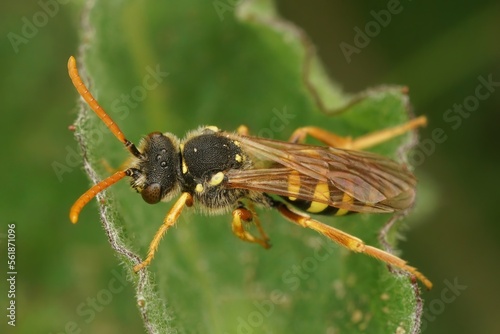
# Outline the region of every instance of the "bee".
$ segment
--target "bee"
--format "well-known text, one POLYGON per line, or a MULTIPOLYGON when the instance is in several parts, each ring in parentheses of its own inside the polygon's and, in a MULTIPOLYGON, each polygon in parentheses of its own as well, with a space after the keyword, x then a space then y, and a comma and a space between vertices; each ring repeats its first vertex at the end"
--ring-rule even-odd
POLYGON ((177 198, 151 242, 147 256, 142 262, 135 265, 134 271, 138 272, 150 264, 165 233, 174 225, 184 209, 196 205, 205 214, 232 214, 232 231, 239 239, 270 248, 269 238, 264 231, 254 210, 255 206, 276 210, 287 220, 297 225, 314 230, 352 251, 365 254, 408 272, 414 276, 430 289, 433 285, 424 275, 397 256, 366 244, 358 238, 312 218, 308 213, 339 216, 354 213, 390 213, 407 209, 412 206, 415 196, 416 179, 406 167, 384 157, 360 150, 397 136, 426 123, 425 117, 416 118, 402 125, 372 133, 354 140, 337 136, 321 128, 305 127, 297 129, 288 142, 250 136, 246 127, 242 126, 235 132, 223 131, 214 126, 204 126, 188 133, 182 140, 170 133, 153 132, 147 135, 137 147, 126 138, 118 126, 102 108, 88 90, 79 75, 75 58, 71 56, 68 62, 69 75, 77 91, 109 129, 125 146, 132 156, 128 168, 117 172, 90 188, 70 208, 70 221, 75 224, 83 207, 97 194, 127 176, 133 188, 140 194, 145 202, 152 204, 177 198), (326 147, 302 144, 307 135, 326 143, 326 147), (252 221, 257 228, 258 236, 251 234, 245 226, 252 221))

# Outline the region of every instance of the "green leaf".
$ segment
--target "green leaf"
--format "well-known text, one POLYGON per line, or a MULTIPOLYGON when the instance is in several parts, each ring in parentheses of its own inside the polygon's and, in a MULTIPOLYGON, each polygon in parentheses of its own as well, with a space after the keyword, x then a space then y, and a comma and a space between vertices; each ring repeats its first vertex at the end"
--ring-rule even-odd
MULTIPOLYGON (((96 0, 88 3, 83 15, 81 52, 76 59, 91 91, 129 139, 137 144, 141 137, 152 131, 171 132, 182 138, 184 133, 201 125, 215 125, 229 131, 245 123, 254 134, 284 140, 298 127, 306 125, 320 126, 340 135, 356 136, 408 121, 408 100, 400 87, 388 87, 372 90, 353 96, 344 93, 325 73, 306 35, 298 28, 280 18, 271 1, 246 1, 235 7, 231 1, 181 1, 173 3, 146 1, 125 2, 96 0), (326 109, 335 115, 327 116, 326 109)), ((313 333, 330 332, 418 332, 422 304, 416 287, 406 274, 392 274, 384 264, 366 256, 348 252, 311 230, 306 230, 291 224, 274 212, 264 210, 258 212, 273 245, 270 251, 239 240, 230 231, 230 215, 206 217, 188 208, 174 227, 167 233, 149 270, 136 275, 130 269, 146 254, 148 246, 171 204, 148 205, 128 187, 127 182, 120 182, 98 196, 100 215, 111 244, 135 285, 138 305, 147 331, 156 333, 185 332, 216 333, 309 332, 313 333)), ((128 158, 128 154, 94 114, 85 107, 79 113, 76 134, 81 146, 87 172, 94 183, 110 174, 102 160, 117 168, 128 158)), ((379 231, 392 218, 387 215, 353 215, 343 218, 319 217, 322 221, 340 228, 364 240, 368 244, 380 247, 379 234, 394 247, 400 222, 388 233, 379 231)), ((409 134, 377 146, 373 151, 398 159, 402 158, 414 138, 409 134)))

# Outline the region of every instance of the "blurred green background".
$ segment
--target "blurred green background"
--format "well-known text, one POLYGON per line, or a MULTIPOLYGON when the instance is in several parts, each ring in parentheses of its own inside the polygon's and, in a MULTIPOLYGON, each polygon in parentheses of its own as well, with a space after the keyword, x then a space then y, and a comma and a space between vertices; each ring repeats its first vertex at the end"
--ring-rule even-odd
MULTIPOLYGON (((500 298, 496 283, 499 272, 497 257, 500 252, 499 229, 495 209, 500 178, 495 173, 499 168, 498 133, 500 97, 499 86, 458 124, 446 120, 447 110, 472 99, 481 76, 500 83, 499 5, 493 1, 479 1, 468 4, 425 3, 403 0, 401 12, 390 17, 392 21, 347 60, 340 47, 345 42, 355 47, 355 27, 362 29, 375 18, 371 12, 387 8, 388 1, 378 1, 367 4, 336 3, 316 0, 305 3, 279 1, 278 6, 282 15, 304 28, 317 46, 318 52, 332 77, 351 93, 382 84, 402 84, 410 87, 410 97, 416 113, 428 115, 430 125, 420 133, 422 141, 430 144, 434 129, 442 128, 447 138, 445 142, 436 144, 432 153, 426 154, 430 146, 416 149, 426 157, 418 161, 416 172, 428 189, 422 196, 429 204, 430 211, 412 218, 412 228, 406 232, 407 241, 400 244, 406 258, 421 268, 435 283, 435 289, 422 295, 426 300, 424 316, 424 333, 487 333, 500 332, 500 325, 495 316, 500 298), (453 301, 447 302, 446 282, 466 286, 453 301)), ((68 222, 67 212, 76 196, 88 186, 88 180, 79 168, 65 174, 61 183, 52 167, 54 161, 65 163, 69 151, 77 148, 72 134, 67 128, 74 121, 76 113, 76 94, 67 76, 66 59, 77 50, 80 7, 72 3, 60 6, 58 13, 15 51, 7 36, 9 32, 20 33, 25 18, 41 10, 38 2, 0 3, 2 44, 0 48, 2 119, 0 123, 4 157, 0 172, 3 177, 0 216, 2 223, 0 256, 4 262, 6 225, 15 221, 17 233, 17 285, 18 321, 27 333, 58 333, 70 330, 64 328, 82 302, 90 302, 120 270, 99 224, 79 224, 77 229, 68 222)), ((92 327, 107 333, 133 333, 142 331, 141 321, 134 307, 131 287, 126 283, 113 297, 108 306, 95 312, 92 327)), ((81 221, 96 221, 95 208, 83 212, 81 221)), ((4 310, 5 293, 2 287, 0 299, 4 310)))

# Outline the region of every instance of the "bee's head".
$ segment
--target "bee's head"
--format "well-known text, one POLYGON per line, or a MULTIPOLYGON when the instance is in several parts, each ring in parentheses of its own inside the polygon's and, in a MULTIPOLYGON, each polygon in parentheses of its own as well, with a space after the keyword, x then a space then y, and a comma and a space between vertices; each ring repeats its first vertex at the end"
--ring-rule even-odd
POLYGON ((177 178, 177 172, 180 168, 179 141, 176 137, 168 133, 164 134, 157 132, 150 133, 141 143, 138 149, 131 141, 127 140, 118 126, 98 103, 89 91, 79 75, 75 58, 71 56, 68 61, 68 71, 74 86, 82 97, 96 114, 106 125, 119 141, 123 143, 128 150, 134 156, 130 168, 117 172, 96 184, 84 193, 73 205, 70 210, 70 221, 75 224, 83 207, 98 194, 128 175, 132 178, 132 186, 139 192, 147 203, 154 204, 163 199, 168 199, 176 193, 179 188, 177 178))
POLYGON ((167 133, 153 132, 145 137, 139 146, 140 155, 135 157, 130 168, 132 171, 131 178, 132 176, 131 186, 139 192, 146 203, 153 204, 157 203, 163 199, 168 199, 177 193, 178 185, 177 172, 180 168, 179 141, 174 135, 167 133))

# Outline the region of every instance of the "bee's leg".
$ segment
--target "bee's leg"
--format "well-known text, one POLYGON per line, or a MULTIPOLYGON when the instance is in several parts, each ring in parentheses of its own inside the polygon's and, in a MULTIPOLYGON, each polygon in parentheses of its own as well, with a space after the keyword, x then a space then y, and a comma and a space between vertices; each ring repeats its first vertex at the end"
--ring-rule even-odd
POLYGON ((255 211, 254 206, 252 202, 251 201, 248 205, 249 207, 249 211, 252 213, 253 217, 253 221, 257 228, 265 244, 266 249, 271 247, 270 243, 269 242, 269 238, 265 232, 261 224, 260 219, 255 211))
POLYGON ((242 205, 233 211, 232 230, 235 235, 241 239, 248 242, 257 243, 266 249, 272 247, 269 243, 269 239, 261 226, 259 218, 250 210, 246 208, 242 205), (248 223, 253 221, 256 225, 258 230, 262 238, 255 237, 244 229, 244 223, 248 223))
POLYGON ((326 236, 338 244, 352 251, 366 254, 384 262, 404 270, 410 273, 419 279, 428 289, 432 289, 432 283, 421 273, 414 267, 407 265, 406 261, 403 260, 396 256, 374 247, 365 244, 362 240, 333 227, 329 226, 311 218, 305 214, 292 211, 289 207, 282 203, 277 203, 276 207, 283 216, 290 221, 300 226, 310 228, 326 236))
POLYGON ((160 242, 162 238, 169 228, 175 224, 183 209, 186 206, 190 207, 193 203, 192 197, 189 193, 185 192, 179 198, 170 210, 164 219, 163 223, 156 233, 153 239, 150 244, 148 254, 145 260, 133 268, 134 272, 137 272, 150 264, 154 256, 160 242))
POLYGON ((427 121, 426 116, 421 116, 400 125, 374 132, 368 134, 357 138, 345 137, 338 136, 323 129, 316 127, 303 127, 296 129, 288 141, 293 143, 303 143, 307 135, 308 135, 322 142, 331 147, 355 150, 362 150, 376 145, 403 134, 418 127, 426 125, 427 121))

